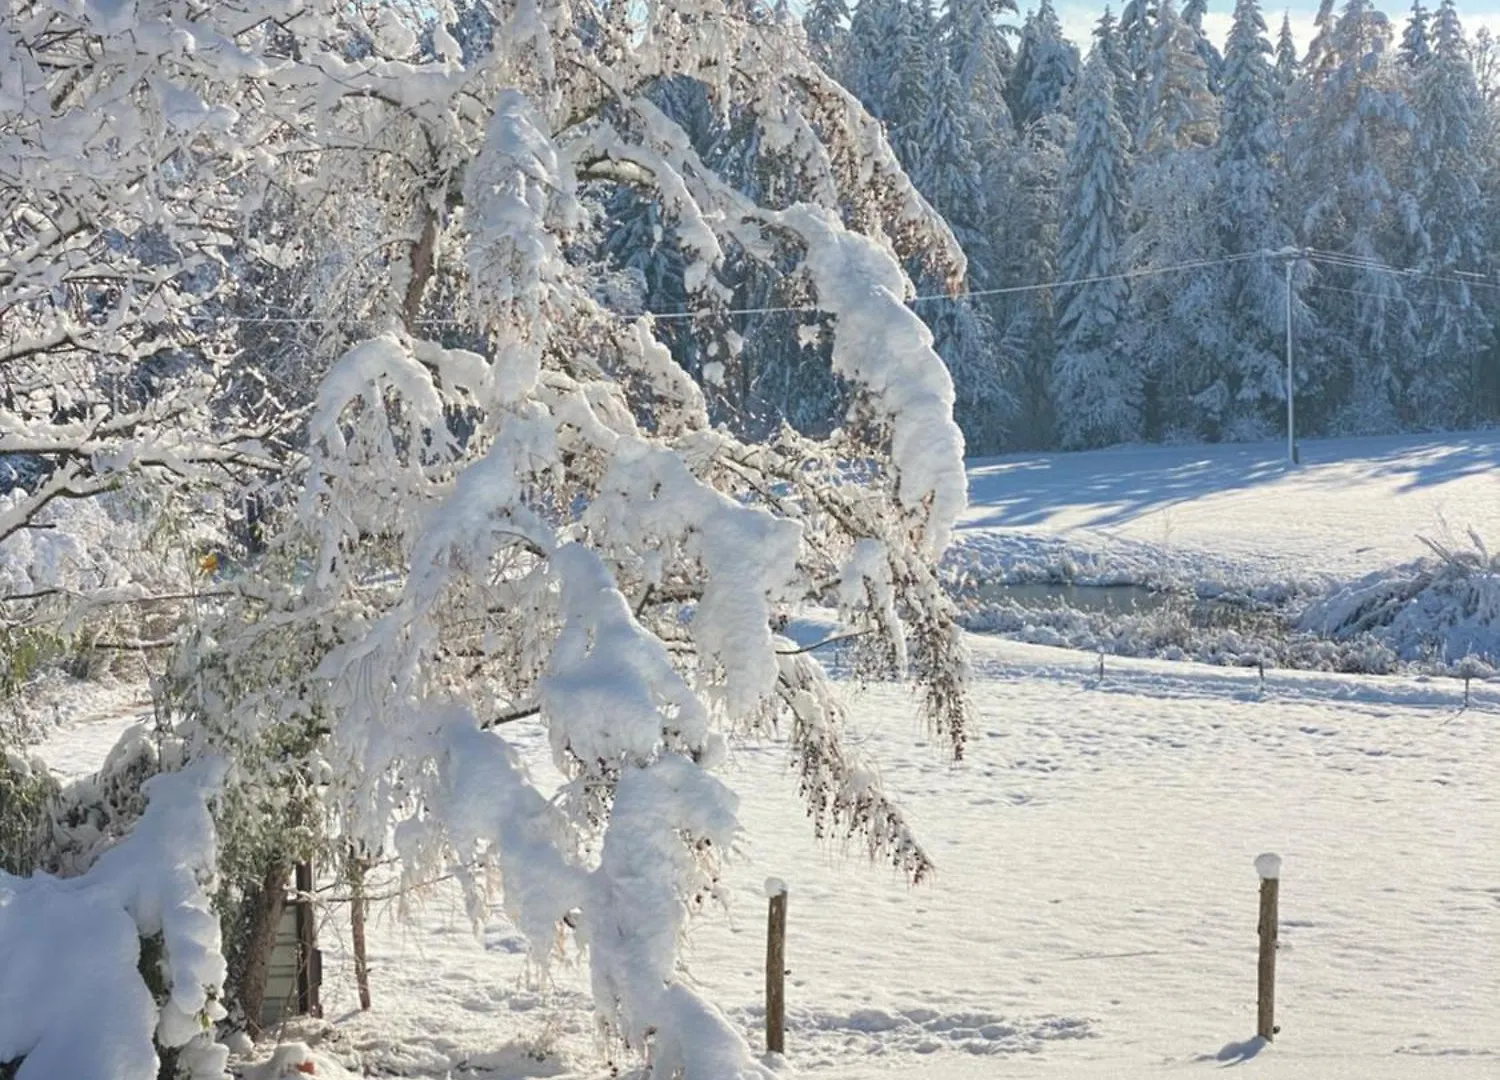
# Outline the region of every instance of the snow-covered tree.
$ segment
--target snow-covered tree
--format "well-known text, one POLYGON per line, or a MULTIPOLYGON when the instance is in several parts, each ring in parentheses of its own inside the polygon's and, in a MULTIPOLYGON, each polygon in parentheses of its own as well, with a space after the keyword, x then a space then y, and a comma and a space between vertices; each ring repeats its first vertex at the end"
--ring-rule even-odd
POLYGON ((1500 43, 1488 28, 1483 26, 1475 33, 1471 51, 1471 57, 1480 94, 1487 107, 1492 108, 1500 97, 1500 43))
POLYGON ((1452 0, 1442 0, 1433 22, 1431 52, 1416 70, 1411 102, 1417 119, 1413 188, 1420 218, 1422 255, 1416 266, 1434 277, 1416 286, 1423 317, 1422 355, 1404 392, 1405 402, 1417 423, 1431 425, 1474 420, 1493 336, 1491 322, 1469 281, 1491 265, 1488 223, 1480 184, 1485 165, 1478 148, 1484 127, 1483 109, 1467 45, 1452 0))
POLYGON ((1198 48, 1199 35, 1179 17, 1172 0, 1162 0, 1158 8, 1147 66, 1147 95, 1136 140, 1137 146, 1148 152, 1159 152, 1212 145, 1216 135, 1217 103, 1209 87, 1208 68, 1198 48))
POLYGON ((850 9, 846 0, 813 0, 808 4, 803 23, 811 54, 824 70, 836 78, 843 74, 849 30, 850 9))
POLYGON ((1048 114, 1059 110, 1065 96, 1077 78, 1079 63, 1078 49, 1064 37, 1060 22, 1050 0, 1041 0, 1037 10, 1028 14, 1022 29, 1015 71, 1008 88, 1010 109, 1017 127, 1024 129, 1048 114))
POLYGON ((1283 17, 1276 44, 1274 67, 1278 89, 1278 98, 1284 97, 1288 88, 1295 82, 1300 67, 1298 55, 1288 12, 1283 17))
POLYGON ((1097 52, 1108 69, 1115 85, 1118 113, 1119 88, 1122 83, 1133 82, 1133 73, 1123 49, 1117 22, 1110 7, 1106 5, 1103 13, 1095 24, 1091 54, 1097 52))
POLYGON ((1153 32, 1152 17, 1146 0, 1127 0, 1122 9, 1118 29, 1121 50, 1129 78, 1116 80, 1116 99, 1121 119, 1133 139, 1140 127, 1148 91, 1147 74, 1153 32))
POLYGON ((1182 20, 1197 35, 1196 50, 1205 65, 1209 89, 1216 94, 1220 92, 1220 83, 1224 58, 1204 31, 1203 20, 1207 10, 1207 0, 1188 0, 1182 11, 1182 20))
POLYGON ((996 250, 1005 254, 995 287, 1025 286, 1024 290, 1004 297, 993 308, 1010 395, 1016 401, 1011 436, 1020 447, 1055 445, 1056 435, 1052 412, 1051 375, 1056 350, 1053 291, 1036 285, 1058 280, 1059 204, 1067 148, 1072 136, 1072 122, 1060 113, 1052 113, 1030 127, 1016 143, 1004 166, 1003 192, 1005 213, 998 216, 996 250))
POLYGON ((1337 9, 1336 0, 1319 0, 1319 5, 1313 21, 1314 34, 1303 62, 1303 69, 1310 81, 1315 85, 1328 75, 1336 60, 1334 42, 1337 20, 1337 9))
MULTIPOLYGON (((0 589, 9 625, 75 615, 74 601, 140 604, 149 593, 181 593, 205 545, 219 540, 237 488, 260 473, 276 473, 275 420, 262 424, 245 407, 263 405, 269 392, 251 365, 234 365, 234 337, 221 319, 237 285, 227 264, 242 194, 229 181, 230 162, 247 132, 241 111, 255 81, 255 59, 170 4, 143 3, 141 31, 132 14, 104 6, 16 6, 0 31, 0 285, 0 454, 16 467, 0 493, 0 589), (111 591, 132 582, 145 591, 128 598, 111 591), (131 502, 156 512, 125 521, 131 502)), ((225 5, 225 22, 246 17, 240 4, 225 5)))
MULTIPOLYGON (((1284 174, 1280 170, 1282 144, 1277 122, 1278 78, 1269 61, 1271 50, 1258 0, 1237 0, 1226 48, 1216 183, 1219 251, 1232 257, 1280 250, 1292 241, 1283 215, 1284 174)), ((1220 326, 1223 337, 1224 369, 1210 398, 1220 434, 1252 436, 1285 399, 1281 345, 1285 328, 1285 281, 1282 264, 1269 258, 1249 258, 1228 265, 1223 269, 1220 326)), ((1305 318, 1299 299, 1293 317, 1305 318)))
MULTIPOLYGON (((543 966, 567 926, 586 948, 601 1019, 663 1075, 716 1079, 767 1075, 736 1031, 676 970, 686 913, 706 900, 737 831, 734 793, 713 773, 732 734, 782 725, 817 829, 855 838, 917 880, 931 869, 927 854, 841 735, 842 710, 814 655, 781 638, 777 628, 797 603, 827 602, 861 631, 857 660, 865 670, 907 674, 925 686, 928 715, 957 753, 964 743, 963 644, 933 570, 964 500, 961 438, 951 418, 954 386, 924 325, 903 301, 913 290, 902 264, 956 289, 965 261, 951 233, 907 179, 875 121, 807 55, 799 34, 776 19, 741 19, 713 0, 647 7, 545 7, 503 26, 472 65, 451 35, 434 29, 430 51, 396 8, 375 19, 332 0, 273 29, 296 38, 265 92, 271 150, 261 162, 305 230, 344 248, 314 314, 347 329, 306 420, 307 462, 266 555, 233 596, 208 604, 175 669, 173 707, 195 745, 264 762, 272 744, 301 748, 270 759, 282 784, 311 783, 343 842, 398 861, 412 882, 454 861, 475 876, 498 870, 504 903, 543 966), (799 326, 847 388, 843 422, 823 441, 783 427, 755 444, 711 423, 706 390, 727 376, 745 346, 723 273, 732 258, 783 269, 799 326), (616 302, 605 221, 626 187, 654 204, 651 240, 678 245, 687 320, 702 341, 701 387, 671 355, 660 322, 616 302), (755 182, 728 183, 652 95, 672 78, 701 82, 723 113, 757 129, 755 182), (529 778, 504 732, 519 723, 539 725, 567 782, 556 801, 529 778)), ((249 778, 225 795, 243 806, 249 778)))
POLYGON ((896 27, 892 94, 887 118, 893 147, 910 172, 923 166, 927 137, 926 127, 932 107, 931 92, 935 65, 946 62, 933 35, 935 21, 925 3, 908 2, 902 4, 896 27))
POLYGON ((878 118, 889 121, 895 119, 890 99, 894 96, 894 76, 899 66, 901 47, 909 41, 906 0, 857 0, 852 10, 846 72, 842 77, 848 88, 869 111, 878 118))
POLYGON ((1168 0, 1159 5, 1148 63, 1148 97, 1133 159, 1128 267, 1144 275, 1134 283, 1120 342, 1143 385, 1143 433, 1149 438, 1203 434, 1201 394, 1217 382, 1221 359, 1214 314, 1217 284, 1208 272, 1180 276, 1162 271, 1167 267, 1203 258, 1203 253, 1215 249, 1212 201, 1212 147, 1218 126, 1218 101, 1208 90, 1206 66, 1195 46, 1196 37, 1168 0))
POLYGON ((1309 89, 1311 97, 1290 140, 1293 182, 1305 199, 1300 238, 1311 247, 1336 252, 1357 263, 1322 268, 1322 283, 1331 287, 1312 296, 1320 329, 1317 350, 1321 370, 1307 372, 1326 409, 1342 410, 1332 422, 1356 429, 1388 429, 1398 424, 1402 388, 1419 364, 1420 318, 1400 277, 1380 267, 1405 265, 1418 244, 1415 204, 1405 185, 1405 157, 1416 120, 1402 90, 1398 67, 1390 48, 1392 33, 1388 20, 1365 0, 1349 0, 1324 39, 1323 78, 1309 89))
MULTIPOLYGON (((913 159, 912 180, 953 229, 972 264, 991 260, 989 210, 975 152, 969 139, 966 109, 959 80, 943 52, 933 55, 928 114, 921 125, 913 159)), ((954 412, 972 453, 999 452, 1009 409, 1000 356, 988 312, 971 301, 955 303, 940 299, 917 308, 934 334, 936 349, 953 374, 958 397, 954 412)), ((939 282, 928 280, 924 292, 940 291, 939 282)))
POLYGON ((1409 69, 1414 71, 1425 65, 1431 54, 1428 26, 1430 16, 1428 10, 1422 5, 1421 0, 1414 0, 1398 51, 1398 59, 1409 69))
POLYGON ((948 0, 938 21, 937 34, 948 50, 950 65, 958 81, 961 93, 968 104, 970 134, 981 160, 990 160, 1008 141, 1002 132, 1013 126, 1005 96, 1008 76, 1013 70, 1016 59, 1006 34, 1015 28, 999 20, 1016 14, 1016 0, 948 0))
POLYGON ((1118 341, 1127 292, 1126 282, 1116 276, 1122 268, 1128 178, 1126 174, 1129 137, 1116 109, 1113 77, 1106 54, 1096 47, 1084 68, 1077 91, 1076 132, 1068 150, 1063 188, 1060 271, 1064 280, 1103 279, 1060 289, 1057 310, 1057 353, 1051 382, 1059 435, 1067 446, 1099 445, 1136 438, 1140 435, 1141 382, 1118 341))

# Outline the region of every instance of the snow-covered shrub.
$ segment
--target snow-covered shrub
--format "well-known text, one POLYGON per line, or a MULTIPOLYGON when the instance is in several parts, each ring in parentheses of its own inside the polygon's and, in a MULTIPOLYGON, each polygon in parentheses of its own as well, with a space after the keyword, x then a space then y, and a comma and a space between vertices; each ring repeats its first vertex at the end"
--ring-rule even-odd
POLYGON ((1500 560, 1490 554, 1480 538, 1471 532, 1469 548, 1453 547, 1425 540, 1434 555, 1392 570, 1375 572, 1332 593, 1308 607, 1299 621, 1299 628, 1343 641, 1368 634, 1405 661, 1418 661, 1430 657, 1461 657, 1472 654, 1492 661, 1500 655, 1500 560))
POLYGON ((40 865, 44 870, 68 877, 86 872, 98 856, 130 833, 147 808, 147 782, 160 773, 181 769, 184 764, 184 748, 180 740, 168 733, 153 731, 142 723, 127 728, 96 773, 73 781, 59 790, 50 808, 49 834, 40 865))
POLYGON ((158 1080, 161 1053, 172 1056, 177 1076, 199 1080, 221 1080, 227 1054, 212 1041, 212 1024, 224 1014, 219 1002, 224 974, 216 921, 209 902, 215 859, 215 832, 208 805, 219 782, 223 767, 206 761, 181 772, 161 775, 147 783, 148 808, 130 835, 100 855, 84 875, 65 879, 39 873, 25 879, 0 871, 0 1062, 14 1069, 15 1080, 158 1080))
MULTIPOLYGON (((260 987, 247 987, 263 970, 257 951, 265 946, 266 920, 275 915, 295 863, 312 859, 323 865, 336 852, 328 814, 319 803, 327 769, 317 752, 328 722, 308 684, 313 658, 325 653, 335 639, 326 621, 309 612, 287 613, 291 593, 284 585, 247 593, 241 590, 226 609, 206 608, 184 636, 172 666, 160 683, 162 710, 174 733, 195 753, 211 752, 233 762, 214 806, 219 836, 217 886, 214 896, 227 963, 226 999, 234 1026, 242 1028, 258 1017, 260 987)), ((284 582, 296 572, 275 550, 260 565, 261 577, 284 582)))
POLYGON ((46 845, 51 805, 57 793, 57 785, 45 768, 13 751, 5 751, 0 742, 0 870, 15 875, 29 874, 38 863, 46 845))

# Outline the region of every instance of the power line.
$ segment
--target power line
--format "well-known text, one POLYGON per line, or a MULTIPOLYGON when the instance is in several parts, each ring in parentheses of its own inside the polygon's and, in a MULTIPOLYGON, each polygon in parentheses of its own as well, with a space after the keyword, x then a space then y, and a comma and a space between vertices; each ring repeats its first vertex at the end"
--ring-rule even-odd
POLYGON ((1371 257, 1348 253, 1330 252, 1308 247, 1302 252, 1308 260, 1337 266, 1347 269, 1356 269, 1382 273, 1393 276, 1500 290, 1500 282, 1489 280, 1484 275, 1455 271, 1444 274, 1412 268, 1393 267, 1371 257))
MULTIPOLYGON (((1281 253, 1269 251, 1254 251, 1225 256, 1197 259, 1159 267, 1142 267, 1115 273, 966 291, 958 294, 938 293, 918 295, 903 301, 907 305, 938 302, 956 303, 972 299, 1070 288, 1113 281, 1124 281, 1237 263, 1253 259, 1278 257, 1281 253)), ((646 310, 638 313, 612 312, 615 317, 625 320, 648 317, 658 321, 671 321, 712 316, 749 316, 753 315, 821 312, 825 310, 819 304, 770 305, 721 309, 705 308, 682 311, 646 310)), ((357 323, 333 322, 312 317, 226 317, 219 321, 250 325, 329 326, 356 327, 357 323)), ((419 326, 453 327, 470 325, 458 320, 421 320, 419 326)))
MULTIPOLYGON (((1481 275, 1461 272, 1436 273, 1415 268, 1394 267, 1368 256, 1310 248, 1286 248, 1278 250, 1263 250, 1185 261, 1164 266, 1136 268, 1120 272, 964 291, 956 294, 941 293, 921 294, 902 301, 909 306, 930 303, 958 303, 975 299, 1067 289, 1116 281, 1126 281, 1233 264, 1259 259, 1275 260, 1292 259, 1339 267, 1387 274, 1396 277, 1499 290, 1500 284, 1481 275)), ((640 312, 610 312, 616 319, 629 320, 648 317, 656 321, 665 322, 711 317, 741 317, 778 314, 807 314, 825 311, 819 304, 810 303, 664 311, 648 309, 640 312)), ((260 317, 225 317, 219 323, 355 328, 358 322, 331 321, 314 317, 268 316, 260 317)), ((463 327, 471 325, 461 320, 424 319, 418 324, 427 327, 463 327)), ((1354 292, 1333 286, 1308 283, 1304 288, 1354 292)))
MULTIPOLYGON (((1112 281, 1121 281, 1223 265, 1254 259, 1275 256, 1274 252, 1257 251, 1233 255, 1201 259, 1160 267, 1146 267, 1110 274, 967 291, 959 294, 941 293, 918 295, 903 302, 909 305, 932 302, 958 302, 976 298, 1027 293, 1068 288, 1112 281)), ((682 312, 643 311, 639 316, 621 314, 622 319, 649 316, 659 321, 669 321, 715 314, 733 316, 786 313, 809 313, 826 310, 815 304, 740 308, 722 310, 710 309, 682 312)))
MULTIPOLYGON (((1363 290, 1312 282, 1302 286, 1303 290, 1331 292, 1382 300, 1392 300, 1391 294, 1369 290, 1363 290)), ((1413 307, 1444 308, 1454 306, 1448 301, 1438 298, 1417 298, 1403 297, 1402 302, 1413 307)))

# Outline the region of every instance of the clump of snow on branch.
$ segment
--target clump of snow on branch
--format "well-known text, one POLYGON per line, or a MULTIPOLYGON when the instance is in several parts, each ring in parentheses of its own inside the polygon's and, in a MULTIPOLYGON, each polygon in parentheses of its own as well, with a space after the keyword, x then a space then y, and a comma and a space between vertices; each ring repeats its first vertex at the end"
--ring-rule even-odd
POLYGON ((42 874, 23 879, 0 873, 0 1005, 0 1061, 21 1060, 16 1080, 156 1080, 158 1065, 155 1046, 181 1048, 178 1063, 193 1080, 219 1080, 228 1052, 211 1042, 210 1026, 225 1015, 219 999, 226 970, 220 950, 218 917, 209 907, 217 841, 208 803, 220 785, 223 765, 205 760, 178 773, 162 774, 147 782, 148 809, 129 836, 101 855, 83 876, 59 879, 42 874), (166 1000, 157 1002, 138 969, 142 939, 160 936, 166 1000), (88 1036, 79 1038, 79 1018, 87 1017, 88 1036))
POLYGON ((835 371, 869 388, 884 421, 891 425, 891 462, 899 478, 898 495, 907 511, 925 510, 924 549, 935 557, 947 548, 953 524, 966 504, 967 485, 963 465, 963 438, 952 418, 954 391, 950 374, 932 347, 932 333, 904 303, 911 284, 890 254, 867 238, 846 230, 829 211, 801 205, 770 217, 796 231, 807 243, 806 263, 816 286, 819 306, 835 317, 833 359, 835 371))

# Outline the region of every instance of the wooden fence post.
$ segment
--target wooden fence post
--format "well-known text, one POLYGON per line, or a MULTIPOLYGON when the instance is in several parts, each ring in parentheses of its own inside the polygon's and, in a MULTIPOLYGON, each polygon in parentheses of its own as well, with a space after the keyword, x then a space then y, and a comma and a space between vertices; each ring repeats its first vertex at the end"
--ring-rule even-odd
POLYGON ((784 1053, 785 965, 785 941, 787 902, 787 885, 779 879, 770 877, 765 886, 769 900, 766 963, 766 1043, 768 1052, 784 1053))
POLYGON ((303 1015, 322 1017, 320 997, 321 971, 321 957, 316 940, 316 915, 313 902, 314 890, 313 868, 310 861, 296 864, 294 882, 298 894, 296 914, 299 966, 297 984, 298 1009, 303 1015))
POLYGON ((1280 859, 1278 855, 1266 853, 1256 857, 1255 866, 1261 880, 1258 929, 1259 941, 1257 1035, 1269 1042, 1279 1030, 1274 1021, 1275 971, 1279 921, 1278 914, 1280 859))

